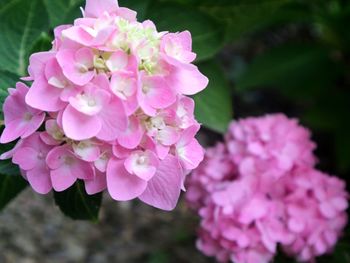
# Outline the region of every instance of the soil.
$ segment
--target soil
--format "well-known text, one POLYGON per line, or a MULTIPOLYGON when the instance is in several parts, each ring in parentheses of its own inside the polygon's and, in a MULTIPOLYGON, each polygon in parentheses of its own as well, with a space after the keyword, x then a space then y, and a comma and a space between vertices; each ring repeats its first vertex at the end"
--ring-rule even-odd
POLYGON ((28 187, 5 209, 0 213, 0 263, 7 263, 74 263, 78 262, 91 263, 103 263, 107 262, 126 263, 185 263, 189 262, 196 263, 209 263, 214 261, 202 255, 195 247, 195 231, 197 223, 197 219, 194 215, 186 206, 182 198, 176 210, 172 212, 166 212, 144 205, 140 201, 130 202, 115 202, 106 193, 100 213, 100 221, 96 224, 84 221, 75 221, 64 216, 55 205, 52 196, 41 196, 35 193, 28 187))

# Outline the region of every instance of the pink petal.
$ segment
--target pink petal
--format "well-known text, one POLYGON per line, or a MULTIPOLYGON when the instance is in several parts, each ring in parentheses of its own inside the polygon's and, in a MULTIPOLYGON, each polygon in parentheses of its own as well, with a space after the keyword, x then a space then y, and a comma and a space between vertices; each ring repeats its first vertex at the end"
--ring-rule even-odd
POLYGON ((71 173, 70 169, 66 166, 63 166, 55 170, 52 170, 50 174, 51 175, 52 185, 55 191, 59 192, 67 189, 73 185, 76 182, 77 178, 71 173))
POLYGON ((96 86, 86 86, 82 93, 74 97, 71 97, 69 100, 70 105, 72 106, 78 111, 86 115, 93 116, 99 114, 103 109, 103 108, 107 106, 111 98, 111 94, 108 92, 96 86))
POLYGON ((95 175, 95 171, 92 165, 92 164, 76 158, 74 161, 75 162, 71 165, 70 166, 70 173, 74 176, 79 179, 89 180, 93 179, 95 175))
POLYGON ((85 187, 86 191, 89 195, 93 195, 103 191, 107 188, 106 175, 107 174, 97 171, 94 179, 90 180, 85 180, 85 187))
POLYGON ((48 52, 41 52, 32 54, 29 59, 29 66, 28 70, 30 74, 30 76, 34 79, 42 77, 44 75, 44 71, 46 63, 51 59, 55 57, 55 52, 50 51, 48 52))
POLYGON ((144 136, 142 143, 141 142, 142 147, 150 150, 156 153, 157 153, 158 157, 162 160, 168 155, 170 148, 170 147, 159 144, 155 142, 152 138, 148 136, 144 136))
POLYGON ((0 143, 5 144, 15 140, 21 136, 26 130, 26 124, 20 121, 15 120, 11 122, 7 124, 6 124, 5 128, 2 133, 0 139, 0 143))
POLYGON ((68 39, 63 37, 62 32, 66 29, 72 27, 72 25, 59 25, 61 26, 57 26, 54 30, 54 35, 53 48, 54 50, 65 49, 76 49, 80 47, 81 46, 77 43, 68 39))
POLYGON ((65 156, 70 149, 71 148, 67 145, 63 146, 59 146, 54 148, 47 154, 46 158, 46 162, 49 168, 54 170, 59 168, 60 166, 64 165, 64 159, 61 157, 65 156))
POLYGON ((143 194, 139 196, 140 200, 148 204, 157 208, 169 211, 175 208, 179 198, 181 190, 182 180, 182 169, 177 158, 173 156, 169 155, 161 162, 155 175, 148 183, 147 187, 143 194))
POLYGON ((106 65, 108 68, 112 73, 118 71, 124 70, 127 67, 128 63, 128 54, 122 51, 116 51, 118 52, 114 52, 110 58, 106 61, 106 65))
POLYGON ((205 88, 206 88, 209 82, 208 78, 201 73, 196 66, 190 64, 185 68, 175 68, 171 76, 170 82, 170 86, 177 90, 180 93, 186 95, 193 95, 201 91, 205 88))
POLYGON ((157 109, 168 107, 176 101, 176 94, 172 87, 168 85, 167 81, 162 77, 156 76, 142 76, 142 86, 139 94, 141 102, 147 104, 151 107, 157 109))
MULTIPOLYGON (((192 48, 192 39, 191 34, 188 30, 180 33, 170 33, 163 36, 161 43, 161 49, 169 56, 173 58, 182 63, 190 63, 194 61, 196 57, 195 53, 191 52, 192 48)), ((178 63, 174 62, 174 64, 169 62, 177 67, 178 63)))
POLYGON ((44 112, 33 116, 31 120, 26 124, 26 128, 24 132, 21 137, 24 138, 25 138, 31 135, 36 131, 37 131, 44 121, 45 119, 45 114, 44 112))
POLYGON ((63 108, 67 104, 60 100, 60 95, 62 90, 52 86, 48 85, 46 81, 42 78, 37 78, 33 83, 32 87, 30 88, 25 100, 28 105, 34 108, 39 109, 45 111, 57 111, 63 108))
POLYGON ((87 0, 84 13, 85 17, 101 17, 105 12, 109 13, 113 13, 118 11, 118 2, 115 0, 87 0))
POLYGON ((83 45, 88 46, 90 46, 94 39, 94 37, 80 26, 73 26, 71 27, 66 29, 62 31, 62 34, 64 37, 83 45))
POLYGON ((62 123, 64 132, 66 136, 74 140, 84 140, 89 139, 97 135, 100 131, 102 127, 102 124, 100 120, 97 116, 87 116, 79 112, 75 109, 72 106, 68 105, 63 114, 62 123))
POLYGON ((117 14, 121 17, 131 22, 132 22, 136 21, 137 13, 136 11, 123 7, 120 7, 118 10, 117 14))
POLYGON ((61 141, 55 140, 50 134, 46 132, 42 132, 40 135, 41 140, 46 144, 49 145, 55 146, 61 144, 61 141))
POLYGON ((120 134, 126 130, 128 126, 128 119, 126 115, 124 107, 120 99, 114 97, 109 104, 110 105, 105 106, 99 114, 99 118, 101 122, 101 129, 97 135, 97 138, 108 141, 115 140, 118 136, 120 134))
POLYGON ((137 82, 135 78, 135 74, 131 72, 117 72, 119 73, 114 73, 111 78, 111 89, 113 93, 124 101, 126 101, 133 95, 134 95, 137 89, 137 82))
POLYGON ((31 186, 37 193, 42 194, 46 194, 50 192, 52 188, 51 178, 50 177, 50 172, 48 168, 45 163, 46 162, 41 162, 38 166, 31 170, 26 172, 26 175, 27 179, 31 186))
POLYGON ((77 155, 83 160, 89 162, 93 162, 97 160, 100 156, 101 152, 100 153, 100 148, 96 145, 89 141, 82 141, 77 144, 73 144, 73 146, 72 146, 75 153, 77 155))
POLYGON ((168 126, 158 132, 157 136, 157 140, 162 144, 166 146, 170 146, 174 144, 179 140, 180 136, 178 131, 177 128, 168 126))
POLYGON ((132 152, 128 158, 124 161, 124 165, 127 171, 131 174, 133 174, 137 176, 143 180, 148 181, 153 177, 156 171, 159 164, 159 161, 156 155, 152 152, 148 150, 144 151, 146 152, 140 151, 136 151, 132 152))
POLYGON ((115 159, 111 159, 108 164, 107 171, 107 184, 108 190, 112 198, 118 201, 124 201, 131 200, 139 196, 143 193, 147 186, 147 182, 141 179, 134 175, 129 174, 124 167, 123 161, 115 159))
POLYGON ((200 128, 200 126, 198 125, 192 125, 184 131, 181 135, 181 137, 177 145, 178 147, 182 147, 187 145, 187 144, 191 143, 193 139, 198 132, 200 128))
POLYGON ((37 164, 38 161, 37 156, 38 153, 32 148, 27 147, 23 147, 23 148, 18 149, 15 153, 12 160, 13 162, 14 163, 19 165, 21 169, 25 170, 26 171, 33 169, 37 164))
POLYGON ((58 52, 56 56, 57 60, 61 67, 66 78, 73 82, 75 84, 81 86, 85 85, 92 80, 95 75, 95 71, 89 69, 93 66, 93 54, 91 50, 86 48, 82 48, 77 51, 73 50, 62 50, 58 52))
POLYGON ((140 143, 142 139, 144 132, 144 130, 139 122, 138 118, 134 117, 136 116, 131 116, 129 119, 129 124, 127 130, 119 135, 117 139, 119 144, 124 147, 128 149, 133 149, 137 147, 140 143))
POLYGON ((202 161, 204 157, 204 151, 202 147, 195 138, 190 143, 183 147, 177 148, 177 153, 180 159, 182 164, 185 169, 190 170, 197 168, 197 167, 202 161))
POLYGON ((124 159, 128 157, 131 153, 132 151, 129 149, 127 149, 121 146, 122 145, 114 144, 112 149, 113 153, 114 156, 120 159, 124 159))

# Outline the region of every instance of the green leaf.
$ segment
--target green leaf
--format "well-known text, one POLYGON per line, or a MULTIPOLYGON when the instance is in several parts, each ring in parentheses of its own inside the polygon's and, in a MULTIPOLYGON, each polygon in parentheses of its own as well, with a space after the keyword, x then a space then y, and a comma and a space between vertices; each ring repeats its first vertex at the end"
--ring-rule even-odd
POLYGON ((338 263, 350 263, 350 240, 346 240, 348 241, 340 241, 337 245, 333 253, 334 261, 331 262, 338 263))
POLYGON ((187 30, 191 32, 193 40, 193 49, 197 54, 197 62, 199 61, 208 59, 214 56, 222 47, 224 43, 224 27, 209 16, 199 11, 189 7, 173 4, 154 4, 149 8, 149 12, 147 13, 147 17, 154 21, 159 31, 166 31, 175 32, 187 30))
POLYGON ((192 0, 192 2, 198 1, 197 2, 201 10, 222 21, 227 25, 227 40, 236 39, 243 35, 263 28, 272 24, 274 20, 274 15, 278 14, 281 7, 294 0, 220 0, 216 1, 203 0, 192 0))
POLYGON ((139 21, 141 21, 147 19, 146 14, 148 10, 151 0, 119 0, 119 6, 126 7, 130 9, 135 10, 137 13, 137 17, 139 21))
POLYGON ((0 210, 4 209, 7 204, 13 199, 23 190, 24 190, 27 185, 27 183, 22 177, 20 174, 18 167, 11 163, 11 162, 7 160, 5 161, 0 161, 0 210))
POLYGON ((311 98, 320 91, 320 89, 330 87, 335 80, 339 73, 339 68, 330 59, 329 50, 314 44, 288 44, 273 49, 257 57, 236 80, 236 88, 239 90, 245 90, 249 88, 253 88, 266 86, 278 88, 288 95, 302 97, 307 97, 311 98))
POLYGON ((43 0, 48 12, 50 21, 50 25, 52 28, 57 26, 61 24, 72 24, 75 18, 82 16, 81 13, 80 7, 84 7, 85 5, 85 1, 83 0, 43 0))
POLYGON ((32 54, 38 52, 47 51, 51 49, 52 47, 52 41, 53 39, 46 33, 42 33, 38 40, 35 42, 31 49, 30 53, 32 54))
POLYGON ((8 1, 2 0, 0 3, 0 44, 0 70, 11 72, 18 75, 23 76, 26 74, 26 70, 29 53, 33 43, 38 39, 42 32, 46 32, 48 28, 49 24, 46 10, 41 0, 12 0, 8 1))
POLYGON ((170 257, 169 253, 168 253, 164 251, 154 251, 150 256, 148 263, 166 263, 170 261, 170 257))
POLYGON ((101 203, 102 199, 102 193, 97 194, 93 195, 88 195, 85 190, 84 183, 80 181, 75 183, 72 187, 62 192, 55 192, 54 195, 55 202, 59 207, 62 212, 73 219, 78 220, 89 220, 94 222, 98 222, 98 216, 101 203))
POLYGON ((296 263, 297 261, 292 258, 285 255, 282 251, 278 251, 277 256, 273 259, 273 263, 296 263))
POLYGON ((232 100, 228 83, 224 74, 221 68, 213 61, 203 63, 199 64, 199 68, 203 74, 209 78, 209 84, 207 88, 203 91, 194 97, 196 104, 195 110, 196 118, 205 126, 211 129, 222 133, 226 132, 227 127, 233 116, 232 107, 232 100))

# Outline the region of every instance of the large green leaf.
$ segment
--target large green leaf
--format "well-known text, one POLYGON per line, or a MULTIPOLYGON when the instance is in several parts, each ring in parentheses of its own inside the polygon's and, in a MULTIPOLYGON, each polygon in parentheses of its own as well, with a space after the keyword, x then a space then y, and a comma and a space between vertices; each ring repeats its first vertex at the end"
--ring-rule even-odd
POLYGON ((42 33, 38 39, 34 44, 32 47, 30 52, 31 54, 39 52, 51 50, 52 48, 52 44, 53 38, 46 33, 42 33))
POLYGON ((74 19, 80 16, 81 16, 81 12, 80 7, 84 7, 86 1, 82 0, 43 0, 47 9, 49 15, 50 23, 50 27, 54 27, 61 24, 72 24, 74 19))
POLYGON ((191 32, 193 40, 193 48, 197 55, 197 61, 205 60, 213 56, 222 48, 224 41, 224 35, 223 33, 224 27, 209 16, 199 11, 189 7, 173 4, 153 4, 149 9, 147 16, 156 23, 158 29, 164 31, 178 32, 179 31, 188 30, 191 32))
POLYGON ((0 210, 1 210, 13 199, 24 189, 27 185, 26 181, 20 175, 18 167, 12 164, 10 161, 6 160, 7 161, 0 161, 0 210))
POLYGON ((12 0, 8 1, 2 0, 0 3, 0 53, 0 70, 11 72, 18 75, 23 76, 26 74, 26 70, 29 53, 33 43, 38 39, 42 32, 46 32, 49 26, 47 13, 45 7, 42 2, 42 0, 12 0))
POLYGON ((330 59, 330 50, 314 44, 288 44, 271 50, 257 57, 236 80, 236 88, 239 90, 244 90, 248 88, 265 87, 275 87, 288 94, 293 96, 312 97, 323 88, 329 88, 338 75, 339 71, 338 67, 330 59))
POLYGON ((89 220, 95 222, 98 220, 98 216, 101 203, 102 199, 102 193, 94 195, 88 195, 85 190, 83 183, 79 181, 75 183, 72 187, 62 192, 55 192, 54 195, 55 201, 58 206, 63 213, 73 219, 82 220, 89 220))
POLYGON ((203 123, 203 125, 209 128, 222 133, 226 132, 227 127, 233 116, 232 108, 232 100, 228 83, 224 74, 221 68, 213 61, 202 63, 198 65, 202 73, 206 75, 209 79, 209 84, 207 88, 203 91, 194 97, 196 104, 195 110, 196 116, 199 122, 203 123))
POLYGON ((211 1, 191 0, 193 2, 198 2, 200 9, 207 13, 224 22, 227 26, 227 37, 229 40, 238 38, 247 33, 250 33, 269 25, 275 20, 274 15, 278 14, 281 7, 288 3, 294 1, 292 0, 225 0, 211 1))

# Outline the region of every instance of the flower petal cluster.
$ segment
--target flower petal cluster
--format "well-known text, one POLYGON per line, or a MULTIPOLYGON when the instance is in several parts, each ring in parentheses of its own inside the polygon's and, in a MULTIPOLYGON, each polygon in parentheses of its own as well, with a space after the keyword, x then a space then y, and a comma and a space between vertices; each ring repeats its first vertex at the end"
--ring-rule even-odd
POLYGON ((198 93, 207 86, 208 80, 192 62, 197 56, 192 51, 191 34, 187 31, 178 33, 158 32, 152 21, 137 22, 135 11, 119 6, 116 0, 87 0, 82 18, 76 19, 73 25, 58 26, 54 31, 54 38, 52 50, 33 54, 30 58, 29 76, 23 79, 32 82, 30 89, 24 83, 18 83, 15 89, 9 89, 10 94, 4 103, 5 129, 0 138, 1 143, 7 143, 19 139, 13 150, 0 156, 4 158, 12 158, 13 162, 19 165, 24 175, 36 192, 47 194, 52 188, 56 191, 64 191, 78 180, 84 180, 87 193, 94 194, 107 189, 113 199, 121 201, 137 198, 150 205, 167 210, 173 209, 178 199, 186 173, 197 167, 203 158, 204 151, 195 138, 200 126, 194 117, 194 102, 189 96, 198 93))
POLYGON ((279 245, 288 254, 303 262, 312 262, 315 257, 331 252, 342 232, 347 222, 346 210, 348 206, 348 195, 344 181, 314 169, 316 159, 313 154, 314 144, 310 139, 310 133, 293 119, 289 119, 280 113, 258 118, 250 118, 231 123, 225 142, 208 149, 204 160, 188 179, 186 184, 187 188, 186 199, 190 207, 198 213, 201 219, 197 247, 206 255, 216 257, 219 262, 252 263, 265 263, 272 261, 279 245))

